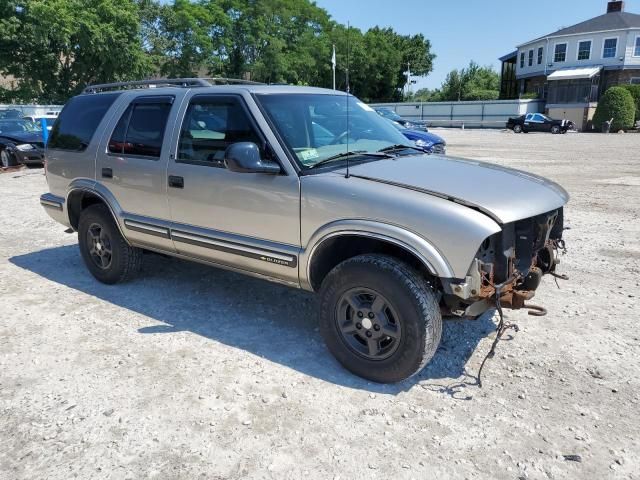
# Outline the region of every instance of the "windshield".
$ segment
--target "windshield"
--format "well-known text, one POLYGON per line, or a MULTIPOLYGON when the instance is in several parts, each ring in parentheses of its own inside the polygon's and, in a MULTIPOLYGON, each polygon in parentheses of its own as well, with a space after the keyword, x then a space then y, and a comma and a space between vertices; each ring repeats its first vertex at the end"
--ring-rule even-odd
POLYGON ((30 120, 12 120, 8 121, 0 121, 0 133, 19 133, 42 132, 39 126, 30 120))
POLYGON ((256 96, 270 119, 301 167, 307 169, 328 159, 345 160, 347 152, 360 153, 373 153, 397 145, 405 145, 409 147, 413 144, 390 125, 388 121, 380 117, 373 109, 352 96, 317 94, 261 94, 256 96), (349 110, 347 113, 347 98, 349 98, 349 110))
POLYGON ((402 120, 402 117, 392 110, 385 108, 379 108, 375 110, 377 113, 385 118, 396 121, 398 120, 402 120))

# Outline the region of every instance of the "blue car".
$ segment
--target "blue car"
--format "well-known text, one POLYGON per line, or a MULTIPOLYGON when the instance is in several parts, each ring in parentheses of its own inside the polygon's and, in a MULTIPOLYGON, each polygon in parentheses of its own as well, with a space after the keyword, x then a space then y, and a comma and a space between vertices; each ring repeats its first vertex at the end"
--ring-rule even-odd
POLYGON ((430 154, 446 154, 446 141, 441 137, 425 130, 415 130, 407 128, 395 121, 391 121, 394 127, 398 129, 405 137, 414 142, 415 146, 430 154))
POLYGON ((402 117, 396 113, 393 109, 386 107, 374 107, 374 110, 381 116, 388 120, 396 122, 405 127, 409 129, 418 130, 427 130, 426 122, 417 120, 410 120, 402 117))

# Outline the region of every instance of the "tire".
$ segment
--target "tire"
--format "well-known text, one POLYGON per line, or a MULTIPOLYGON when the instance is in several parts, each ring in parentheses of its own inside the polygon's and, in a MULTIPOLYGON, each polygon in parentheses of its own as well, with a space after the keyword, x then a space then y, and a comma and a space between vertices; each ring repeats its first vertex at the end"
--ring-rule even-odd
POLYGON ((126 281, 135 275, 140 270, 142 261, 142 250, 128 245, 121 234, 108 208, 103 203, 89 207, 81 212, 78 228, 78 239, 81 255, 88 269, 96 279, 105 284, 114 284, 126 281))
POLYGON ((17 166, 19 164, 18 163, 13 154, 7 151, 7 149, 4 149, 0 151, 0 164, 1 166, 6 168, 7 167, 17 166))
POLYGON ((333 269, 324 280, 320 292, 320 330, 329 350, 344 367, 356 375, 378 383, 392 383, 404 380, 418 373, 434 355, 440 342, 442 331, 442 321, 437 294, 420 274, 406 264, 388 256, 371 254, 358 256, 344 261, 333 269), (387 336, 387 332, 395 337, 387 336))
POLYGON ((560 127, 556 125, 553 125, 551 128, 551 133, 554 134, 559 134, 561 131, 560 127))
POLYGON ((513 128, 514 133, 522 133, 523 131, 522 125, 516 124, 513 128))

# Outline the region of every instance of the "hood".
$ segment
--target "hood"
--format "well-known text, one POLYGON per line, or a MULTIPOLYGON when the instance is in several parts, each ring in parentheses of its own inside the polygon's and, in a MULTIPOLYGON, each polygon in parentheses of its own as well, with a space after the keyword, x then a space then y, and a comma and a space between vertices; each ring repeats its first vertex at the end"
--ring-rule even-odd
POLYGON ((436 144, 446 144, 445 140, 441 137, 435 134, 425 131, 421 131, 409 129, 406 129, 401 131, 405 137, 413 141, 419 140, 419 139, 436 144))
POLYGON ((389 184, 441 197, 480 210, 499 223, 504 224, 554 210, 564 205, 569 200, 569 195, 561 186, 547 179, 525 172, 479 161, 440 156, 412 155, 390 160, 382 160, 355 165, 350 168, 350 175, 370 181, 389 184))
POLYGON ((36 144, 43 144, 43 138, 42 133, 32 132, 7 132, 0 134, 1 137, 7 138, 16 143, 21 144, 25 143, 36 144))

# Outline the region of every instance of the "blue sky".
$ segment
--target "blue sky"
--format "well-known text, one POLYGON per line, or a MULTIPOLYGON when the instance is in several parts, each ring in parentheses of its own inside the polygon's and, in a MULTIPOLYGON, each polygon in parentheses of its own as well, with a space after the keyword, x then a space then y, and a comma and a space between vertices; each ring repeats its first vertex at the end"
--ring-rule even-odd
MULTIPOLYGON (((403 34, 423 34, 431 41, 433 50, 437 55, 433 71, 426 79, 419 80, 417 87, 438 88, 450 70, 466 66, 472 59, 483 65, 494 65, 498 70, 499 64, 497 58, 512 51, 516 45, 557 30, 605 13, 607 0, 537 0, 528 2, 509 0, 492 0, 488 1, 462 0, 316 0, 317 5, 327 10, 335 20, 365 30, 376 25, 389 26, 403 34)), ((625 11, 640 14, 640 0, 627 0, 625 11)))

